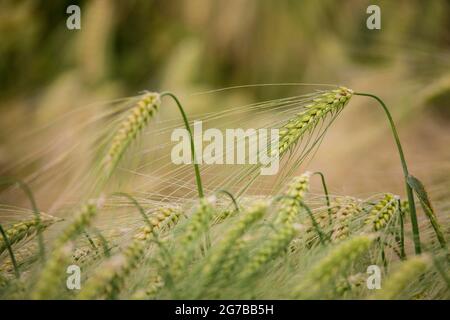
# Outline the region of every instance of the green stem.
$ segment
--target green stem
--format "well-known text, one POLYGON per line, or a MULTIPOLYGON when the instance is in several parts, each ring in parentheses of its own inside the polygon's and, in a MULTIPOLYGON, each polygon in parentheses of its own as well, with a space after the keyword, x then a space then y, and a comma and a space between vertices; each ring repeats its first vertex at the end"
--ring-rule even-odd
POLYGON ((401 203, 399 198, 398 202, 398 206, 400 221, 400 249, 401 259, 404 260, 406 259, 406 256, 404 244, 404 227, 403 212, 401 209, 401 203))
POLYGON ((367 93, 355 93, 355 95, 370 97, 378 101, 383 108, 389 121, 392 132, 396 143, 400 158, 402 166, 405 181, 406 189, 410 210, 411 221, 413 237, 415 249, 415 254, 421 254, 421 249, 420 236, 415 205, 413 192, 407 181, 409 174, 405 158, 398 134, 393 120, 391 115, 387 107, 383 101, 375 95, 367 93))
POLYGON ((181 104, 178 99, 173 93, 169 92, 163 92, 160 96, 162 99, 164 96, 168 96, 172 98, 176 103, 182 116, 185 126, 189 134, 191 147, 192 159, 194 167, 197 187, 198 191, 199 198, 203 198, 204 194, 202 184, 199 167, 196 159, 194 140, 192 132, 189 123, 188 119, 181 104))
POLYGON ((221 189, 216 192, 217 193, 222 193, 228 196, 229 196, 232 201, 234 206, 235 206, 235 210, 238 212, 240 211, 239 208, 239 206, 234 196, 228 191, 224 189, 221 189))
POLYGON ((28 198, 30 202, 31 206, 37 222, 38 222, 37 235, 39 249, 39 253, 42 264, 45 260, 45 249, 44 242, 42 234, 42 226, 41 221, 40 212, 38 208, 32 192, 28 185, 22 181, 18 179, 7 177, 0 180, 0 185, 10 185, 17 184, 23 191, 28 198))
POLYGON ((16 278, 18 279, 20 278, 20 274, 15 257, 10 243, 8 238, 1 224, 0 225, 0 233, 1 233, 8 251, 13 265, 16 278))
POLYGON ((321 180, 325 195, 329 218, 329 223, 331 226, 332 222, 332 216, 330 203, 328 190, 327 187, 325 180, 325 178, 322 172, 314 172, 313 175, 319 175, 321 178, 321 180))

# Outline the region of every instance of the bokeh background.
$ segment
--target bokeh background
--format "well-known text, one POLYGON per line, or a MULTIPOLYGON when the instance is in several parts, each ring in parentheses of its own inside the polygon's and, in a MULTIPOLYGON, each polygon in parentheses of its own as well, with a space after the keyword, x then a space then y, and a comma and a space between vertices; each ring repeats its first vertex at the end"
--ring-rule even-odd
MULTIPOLYGON (((372 1, 352 0, 291 1, 251 0, 121 1, 96 0, 84 1, 4 1, 0 1, 0 174, 25 178, 44 162, 25 168, 15 164, 32 153, 33 146, 45 142, 38 139, 20 141, 21 134, 40 128, 64 113, 97 102, 135 95, 144 90, 170 90, 183 97, 198 92, 237 85, 293 82, 341 84, 359 91, 372 92, 382 97, 391 108, 413 173, 430 186, 431 197, 438 198, 449 186, 450 156, 450 3, 445 0, 372 1), (66 9, 71 3, 81 6, 81 30, 67 30, 66 25, 66 9), (381 7, 381 30, 366 29, 367 6, 374 3, 381 7)), ((330 188, 334 193, 358 195, 387 191, 403 194, 403 181, 397 153, 385 117, 380 108, 368 99, 356 98, 332 127, 313 160, 300 169, 322 170, 328 177, 330 188)), ((210 95, 201 103, 196 104, 188 111, 195 113, 220 111, 226 99, 229 106, 295 95, 300 89, 294 86, 270 86, 228 92, 226 98, 222 95, 210 95)), ((53 201, 42 185, 33 185, 43 210, 53 201)), ((63 131, 56 134, 63 136, 67 133, 63 131)), ((70 123, 64 129, 70 132, 70 123)))

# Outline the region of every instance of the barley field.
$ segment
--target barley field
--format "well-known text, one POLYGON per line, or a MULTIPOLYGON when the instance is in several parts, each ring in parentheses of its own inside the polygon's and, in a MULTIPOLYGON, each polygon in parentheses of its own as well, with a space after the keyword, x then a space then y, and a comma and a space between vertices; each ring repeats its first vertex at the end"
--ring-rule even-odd
POLYGON ((1 2, 0 12, 0 182, 0 299, 136 299, 317 299, 448 300, 450 296, 450 273, 448 245, 450 226, 450 5, 445 1, 377 2, 383 13, 381 30, 368 30, 366 25, 368 1, 216 1, 199 0, 110 2, 81 0, 81 30, 67 29, 66 2, 48 4, 43 1, 1 2), (230 142, 229 129, 258 133, 258 137, 240 136, 230 142), (178 132, 183 136, 185 149, 176 149, 178 132), (263 174, 268 167, 276 161, 275 174, 263 174), (182 151, 184 162, 175 161, 182 151), (235 146, 246 147, 242 155, 235 146))

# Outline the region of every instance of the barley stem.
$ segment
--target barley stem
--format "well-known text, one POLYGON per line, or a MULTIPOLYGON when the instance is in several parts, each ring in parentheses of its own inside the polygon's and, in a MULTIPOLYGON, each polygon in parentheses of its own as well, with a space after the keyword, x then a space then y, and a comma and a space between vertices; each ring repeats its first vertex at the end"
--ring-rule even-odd
POLYGON ((414 200, 414 196, 412 190, 407 181, 409 174, 405 158, 402 147, 396 128, 395 124, 389 111, 387 107, 383 101, 378 97, 372 94, 366 93, 360 93, 356 92, 355 95, 370 97, 378 101, 384 110, 389 121, 392 132, 396 143, 400 158, 404 175, 406 190, 407 195, 409 204, 413 236, 415 251, 416 254, 420 254, 421 250, 420 237, 416 211, 414 200))
POLYGON ((176 103, 182 116, 185 126, 189 134, 190 138, 191 149, 192 159, 194 167, 197 187, 198 191, 199 198, 203 198, 204 194, 202 184, 199 167, 197 162, 196 160, 197 158, 195 152, 195 148, 193 136, 189 123, 188 119, 184 110, 180 102, 176 96, 173 93, 169 92, 163 92, 160 96, 161 98, 165 96, 168 96, 172 98, 176 103))
POLYGON ((1 233, 8 251, 13 265, 16 278, 18 279, 20 278, 20 274, 15 257, 10 243, 8 238, 1 224, 0 225, 0 233, 1 233))
POLYGON ((400 256, 403 261, 404 259, 405 261, 406 257, 404 242, 404 227, 403 212, 401 206, 401 202, 399 198, 398 200, 398 209, 400 212, 399 216, 400 220, 400 256))
POLYGON ((216 192, 218 195, 218 193, 222 193, 228 196, 229 196, 232 201, 236 211, 239 212, 240 210, 239 211, 239 206, 235 198, 232 193, 231 193, 228 191, 224 189, 221 189, 216 192))
POLYGON ((316 174, 320 176, 326 199, 327 208, 329 217, 329 223, 331 226, 332 222, 332 214, 330 204, 329 195, 327 187, 325 180, 325 178, 322 172, 315 172, 311 175, 315 175, 316 174))

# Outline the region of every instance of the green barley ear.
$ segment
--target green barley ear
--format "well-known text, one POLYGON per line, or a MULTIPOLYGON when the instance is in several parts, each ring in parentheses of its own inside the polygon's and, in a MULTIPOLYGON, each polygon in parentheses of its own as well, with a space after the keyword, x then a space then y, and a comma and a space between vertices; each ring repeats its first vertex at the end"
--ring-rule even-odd
POLYGON ((101 298, 112 299, 116 298, 125 285, 125 281, 132 271, 136 269, 143 258, 147 247, 151 240, 154 239, 155 235, 169 229, 177 223, 182 212, 173 208, 160 208, 151 216, 149 225, 142 226, 135 236, 132 242, 123 252, 107 261, 102 267, 102 269, 86 282, 86 287, 80 292, 79 299, 88 299, 101 298))
POLYGON ((362 210, 360 202, 356 201, 352 199, 348 199, 348 203, 345 204, 336 212, 331 237, 332 242, 339 242, 349 237, 350 235, 350 230, 349 226, 351 218, 358 215, 362 210))
POLYGON ((299 140, 303 136, 316 127, 318 123, 329 115, 340 111, 348 102, 353 95, 353 91, 344 87, 338 89, 325 92, 313 101, 310 105, 306 106, 307 110, 298 114, 297 116, 291 119, 283 126, 279 129, 279 155, 280 157, 294 146, 299 140))
POLYGON ((141 228, 140 232, 135 235, 131 244, 121 253, 113 257, 101 266, 98 272, 96 273, 86 282, 77 298, 84 300, 87 299, 115 299, 125 285, 126 279, 137 266, 144 256, 145 250, 149 240, 153 237, 153 234, 148 226, 146 226, 141 228))
POLYGON ((91 200, 81 207, 78 212, 75 213, 75 217, 73 221, 61 232, 59 236, 56 240, 55 246, 56 248, 63 245, 70 240, 74 238, 79 234, 87 227, 89 226, 92 220, 96 214, 98 208, 101 204, 101 202, 97 203, 91 200))
POLYGON ((268 207, 268 203, 264 201, 258 201, 245 211, 236 222, 225 234, 220 242, 212 251, 204 265, 202 271, 204 280, 207 285, 213 281, 215 277, 219 275, 231 252, 234 249, 237 242, 252 225, 264 216, 268 207))
POLYGON ((256 274, 268 263, 287 249, 291 241, 295 236, 298 230, 294 225, 288 224, 278 226, 273 234, 264 242, 252 256, 247 264, 243 268, 241 272, 239 278, 244 279, 250 277, 256 274))
POLYGON ((137 103, 130 111, 128 117, 121 123, 119 128, 112 139, 112 142, 103 161, 106 177, 110 176, 132 141, 136 139, 138 135, 158 110, 161 104, 160 95, 157 93, 150 92, 143 95, 141 99, 137 103))
POLYGON ((398 209, 398 197, 388 193, 387 192, 381 200, 376 203, 370 211, 366 220, 365 219, 365 224, 370 226, 374 231, 378 231, 384 228, 389 222, 398 209))
POLYGON ((32 293, 31 298, 36 300, 51 299, 56 299, 59 297, 59 293, 66 288, 66 277, 65 277, 67 268, 71 263, 71 253, 73 249, 73 244, 69 242, 61 247, 55 249, 46 263, 44 268, 32 293))
POLYGON ((370 235, 363 235, 361 236, 356 236, 343 242, 336 247, 326 256, 316 264, 313 268, 305 277, 299 286, 294 289, 294 293, 297 298, 308 299, 320 297, 320 294, 326 290, 330 284, 332 284, 356 259, 367 251, 373 242, 374 237, 370 235))
POLYGON ((415 256, 403 262, 401 262, 397 270, 394 272, 385 280, 381 290, 373 295, 371 298, 374 299, 381 299, 385 300, 400 299, 402 298, 402 294, 405 288, 411 283, 415 281, 419 277, 427 270, 430 265, 430 258, 425 255, 420 256, 415 256))
POLYGON ((174 254, 171 271, 173 279, 177 277, 183 272, 195 250, 195 243, 201 238, 203 234, 207 232, 210 223, 214 215, 214 209, 211 204, 215 202, 215 197, 211 197, 207 198, 201 198, 198 207, 190 219, 184 231, 179 240, 179 247, 174 254))
POLYGON ((278 214, 275 224, 282 224, 287 223, 292 224, 294 219, 298 215, 301 208, 301 203, 303 202, 305 194, 309 189, 309 185, 311 174, 310 172, 306 172, 298 177, 294 177, 290 183, 285 193, 286 197, 280 198, 281 207, 278 214))
MULTIPOLYGON (((35 217, 31 219, 18 222, 14 224, 5 230, 6 235, 8 238, 10 245, 14 245, 24 239, 33 236, 38 233, 40 228, 42 230, 50 226, 59 220, 55 217, 48 215, 41 214, 39 218, 35 217)), ((2 237, 0 240, 0 256, 6 249, 6 245, 2 237)))

